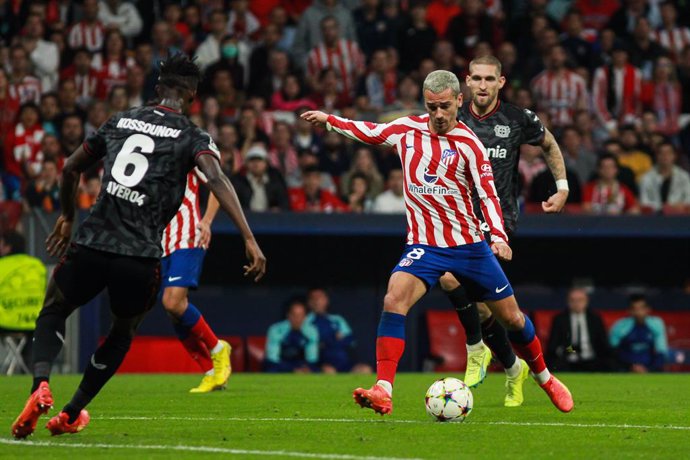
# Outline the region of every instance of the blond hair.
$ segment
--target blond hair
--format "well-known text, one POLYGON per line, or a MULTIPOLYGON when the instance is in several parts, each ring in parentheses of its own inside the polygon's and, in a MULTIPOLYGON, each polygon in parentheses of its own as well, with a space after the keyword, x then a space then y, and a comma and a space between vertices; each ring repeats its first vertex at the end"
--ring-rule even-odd
POLYGON ((443 70, 437 70, 428 74, 423 83, 423 91, 430 91, 435 94, 438 94, 450 88, 454 98, 460 94, 460 84, 456 75, 451 72, 443 70))

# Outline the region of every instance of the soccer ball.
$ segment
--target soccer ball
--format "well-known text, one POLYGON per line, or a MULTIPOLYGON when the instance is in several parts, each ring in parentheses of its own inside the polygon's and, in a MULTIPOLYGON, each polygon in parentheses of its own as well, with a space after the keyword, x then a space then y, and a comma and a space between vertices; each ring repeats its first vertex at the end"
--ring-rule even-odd
POLYGON ((436 381, 427 390, 425 399, 426 411, 431 417, 438 421, 446 422, 447 421, 460 422, 464 421, 471 411, 473 406, 473 396, 468 386, 463 381, 451 377, 447 377, 436 381))

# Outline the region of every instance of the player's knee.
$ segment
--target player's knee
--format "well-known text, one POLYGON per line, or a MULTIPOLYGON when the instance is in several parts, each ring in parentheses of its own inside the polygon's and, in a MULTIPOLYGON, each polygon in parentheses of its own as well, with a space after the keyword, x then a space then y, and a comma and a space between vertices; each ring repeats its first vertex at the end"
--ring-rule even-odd
POLYGON ((523 329, 525 324, 525 320, 523 314, 519 311, 514 312, 506 313, 501 315, 500 321, 506 330, 519 330, 523 329))
POLYGON ((455 277, 450 273, 446 273, 439 278, 439 283, 441 287, 445 292, 449 292, 454 290, 458 288, 460 284, 455 277))
POLYGON ((168 313, 176 317, 178 317, 182 315, 186 309, 188 304, 187 296, 179 292, 172 291, 165 289, 162 299, 163 306, 168 313))
POLYGON ((405 299, 396 293, 392 292, 388 292, 384 298, 384 303, 383 310, 389 312, 403 314, 407 314, 409 307, 405 299))

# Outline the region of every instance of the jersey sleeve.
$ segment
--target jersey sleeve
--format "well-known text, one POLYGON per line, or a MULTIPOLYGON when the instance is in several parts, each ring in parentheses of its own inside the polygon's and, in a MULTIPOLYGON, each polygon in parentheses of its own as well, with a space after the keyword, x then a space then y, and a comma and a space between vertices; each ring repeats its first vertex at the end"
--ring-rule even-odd
POLYGON ((527 144, 537 146, 542 144, 545 134, 545 128, 537 115, 529 109, 523 109, 523 127, 522 131, 523 135, 522 144, 527 144))
POLYGON ((374 145, 379 145, 383 144, 389 146, 395 145, 400 138, 410 129, 399 123, 395 123, 399 120, 388 123, 379 124, 365 121, 355 121, 333 115, 329 115, 327 121, 327 130, 332 130, 342 135, 359 142, 374 145))
POLYGON ((197 128, 193 134, 190 152, 195 162, 200 155, 211 155, 220 162, 221 158, 220 152, 212 138, 207 132, 197 128))
MULTIPOLYGON (((107 142, 108 134, 111 130, 117 116, 113 116, 108 120, 97 130, 87 137, 82 144, 84 150, 87 154, 99 159, 105 157, 107 153, 107 142)), ((67 152, 67 154, 71 154, 73 152, 67 152)))

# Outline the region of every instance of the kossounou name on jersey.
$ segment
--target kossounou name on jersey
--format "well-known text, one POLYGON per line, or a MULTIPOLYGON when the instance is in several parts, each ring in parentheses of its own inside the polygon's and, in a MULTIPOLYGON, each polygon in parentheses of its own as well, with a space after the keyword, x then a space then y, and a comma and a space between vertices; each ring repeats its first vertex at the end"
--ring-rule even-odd
MULTIPOLYGON (((503 213, 504 224, 508 231, 514 231, 519 213, 518 197, 519 183, 518 164, 521 144, 540 145, 545 135, 545 128, 535 113, 527 109, 523 109, 513 104, 498 100, 495 109, 481 117, 471 110, 471 103, 465 103, 458 112, 458 119, 468 126, 484 144, 492 166, 495 184, 503 213)), ((475 195, 474 199, 476 208, 477 199, 475 195)))
POLYGON ((195 158, 202 154, 211 154, 220 160, 220 154, 209 134, 200 129, 182 114, 162 106, 136 108, 116 114, 97 131, 86 139, 83 146, 87 153, 104 160, 103 184, 97 201, 88 217, 79 228, 75 239, 76 243, 95 249, 130 256, 157 258, 161 256, 161 240, 163 231, 178 210, 183 199, 187 182, 187 175, 195 165, 195 158))

